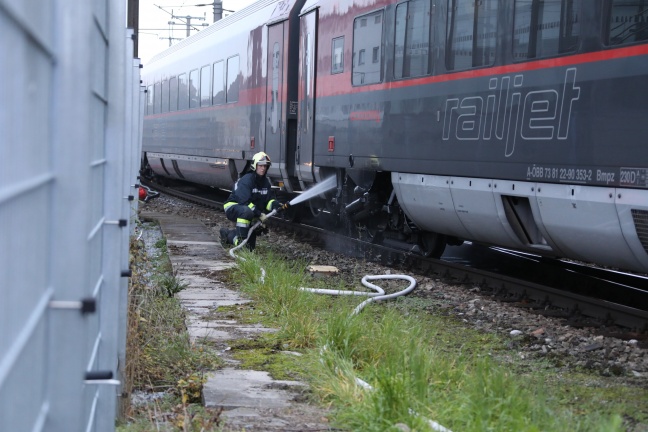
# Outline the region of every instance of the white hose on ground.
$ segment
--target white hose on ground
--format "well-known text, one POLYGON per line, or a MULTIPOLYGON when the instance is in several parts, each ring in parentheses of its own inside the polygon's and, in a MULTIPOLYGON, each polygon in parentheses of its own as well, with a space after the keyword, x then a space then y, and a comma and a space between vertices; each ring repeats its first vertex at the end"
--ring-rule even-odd
POLYGON ((144 199, 145 202, 149 200, 147 199, 153 198, 159 196, 160 193, 157 191, 152 190, 151 188, 144 185, 140 185, 139 187, 144 189, 146 191, 146 195, 144 199))
MULTIPOLYGON (((361 281, 363 285, 375 291, 375 292, 324 289, 309 288, 301 287, 299 290, 322 294, 337 295, 365 296, 369 298, 358 305, 352 312, 352 316, 357 314, 368 304, 373 301, 379 301, 386 300, 405 295, 409 293, 415 288, 417 283, 415 279, 407 275, 365 275, 361 281), (369 282, 369 280, 380 280, 383 279, 397 279, 406 280, 410 282, 408 287, 398 292, 390 294, 385 294, 384 290, 376 285, 369 282)), ((252 233, 262 222, 260 221, 251 227, 246 239, 234 248, 230 249, 229 253, 234 259, 238 258, 234 252, 242 247, 246 244, 252 233)), ((424 418, 428 423, 431 429, 437 432, 453 432, 431 419, 424 418)), ((359 378, 355 377, 355 383, 367 390, 373 390, 372 386, 359 378)), ((261 267, 261 282, 264 283, 266 271, 261 267)), ((277 211, 275 209, 267 215, 269 217, 275 215, 277 211)), ((419 414, 409 408, 409 413, 418 416, 419 414)))
MULTIPOLYGON (((357 306, 351 314, 356 315, 368 304, 373 301, 380 301, 390 299, 407 294, 415 288, 417 283, 415 279, 410 276, 404 275, 365 275, 361 281, 363 285, 371 289, 376 290, 374 292, 336 290, 324 289, 306 288, 302 287, 300 290, 323 294, 334 295, 342 295, 365 296, 370 298, 364 301, 357 306), (397 279, 406 280, 411 283, 408 287, 398 292, 386 295, 383 289, 369 282, 369 280, 378 280, 380 279, 397 279)), ((229 253, 232 258, 238 258, 235 252, 246 244, 253 232, 262 222, 258 221, 250 229, 246 238, 239 244, 230 250, 229 253)), ((274 216, 278 210, 274 210, 266 215, 268 217, 274 216)), ((262 283, 265 276, 265 271, 262 267, 262 283)))
POLYGON ((407 294, 415 288, 417 283, 415 279, 407 275, 365 275, 361 281, 363 285, 376 291, 376 292, 353 291, 325 289, 305 288, 300 288, 300 290, 316 293, 334 295, 366 296, 370 298, 362 302, 353 310, 352 315, 356 315, 358 313, 368 304, 373 301, 379 301, 386 300, 407 294), (398 279, 410 281, 410 285, 406 288, 398 292, 386 295, 383 289, 367 281, 370 280, 378 280, 381 279, 398 279))
MULTIPOLYGON (((262 224, 262 223, 263 222, 259 221, 256 223, 249 229, 247 237, 240 243, 230 250, 229 253, 231 257, 236 259, 237 257, 234 252, 236 251, 245 245, 248 241, 254 231, 258 226, 262 224)), ((273 210, 265 216, 269 217, 274 216, 277 212, 277 210, 273 210)))

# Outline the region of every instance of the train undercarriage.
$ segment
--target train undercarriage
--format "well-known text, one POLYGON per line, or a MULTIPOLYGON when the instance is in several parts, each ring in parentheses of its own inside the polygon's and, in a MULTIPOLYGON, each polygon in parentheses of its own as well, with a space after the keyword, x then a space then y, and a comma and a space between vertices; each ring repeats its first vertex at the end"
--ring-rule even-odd
POLYGON ((334 229, 341 234, 377 244, 385 244, 425 256, 439 258, 443 253, 447 245, 460 245, 464 241, 454 237, 419 229, 414 222, 409 219, 399 204, 388 173, 370 173, 370 180, 355 175, 356 180, 342 169, 333 174, 338 178, 336 188, 305 203, 300 214, 308 216, 317 224, 325 228, 334 229))

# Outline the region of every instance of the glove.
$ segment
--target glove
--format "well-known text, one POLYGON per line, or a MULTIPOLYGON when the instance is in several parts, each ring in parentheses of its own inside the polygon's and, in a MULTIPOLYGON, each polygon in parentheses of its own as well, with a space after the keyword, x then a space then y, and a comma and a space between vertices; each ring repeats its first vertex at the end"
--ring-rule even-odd
POLYGON ((260 220, 262 224, 266 222, 265 221, 269 218, 268 217, 265 213, 261 213, 259 217, 260 220))

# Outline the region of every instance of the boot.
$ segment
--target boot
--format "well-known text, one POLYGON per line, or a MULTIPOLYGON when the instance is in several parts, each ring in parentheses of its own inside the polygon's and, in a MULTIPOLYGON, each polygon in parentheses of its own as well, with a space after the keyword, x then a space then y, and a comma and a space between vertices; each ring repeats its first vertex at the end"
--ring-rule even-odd
POLYGON ((243 241, 247 238, 249 231, 249 227, 236 226, 234 230, 230 230, 228 236, 228 242, 232 245, 237 246, 243 241))
POLYGON ((221 227, 219 231, 220 233, 220 239, 222 244, 228 244, 228 239, 229 231, 227 228, 221 227))
POLYGON ((229 230, 226 228, 220 228, 220 233, 221 243, 224 245, 234 245, 238 244, 235 242, 236 238, 236 230, 229 230))

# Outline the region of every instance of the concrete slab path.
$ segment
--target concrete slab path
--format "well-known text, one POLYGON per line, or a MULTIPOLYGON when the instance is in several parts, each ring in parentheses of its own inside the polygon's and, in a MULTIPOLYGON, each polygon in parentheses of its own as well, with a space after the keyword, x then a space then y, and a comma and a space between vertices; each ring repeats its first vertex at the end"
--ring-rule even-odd
POLYGON ((236 367, 237 361, 227 356, 228 341, 252 337, 264 332, 276 331, 257 325, 243 324, 231 319, 220 319, 213 313, 220 307, 247 303, 251 301, 224 285, 216 275, 223 270, 233 267, 235 263, 208 227, 198 220, 167 214, 141 212, 140 219, 157 221, 166 240, 169 257, 178 278, 189 286, 176 295, 187 312, 186 324, 190 337, 194 343, 208 342, 230 366, 207 374, 208 379, 202 391, 205 407, 223 408, 224 431, 324 431, 329 429, 323 410, 300 401, 306 385, 302 382, 273 380, 265 371, 242 370, 236 367))

